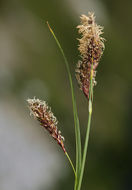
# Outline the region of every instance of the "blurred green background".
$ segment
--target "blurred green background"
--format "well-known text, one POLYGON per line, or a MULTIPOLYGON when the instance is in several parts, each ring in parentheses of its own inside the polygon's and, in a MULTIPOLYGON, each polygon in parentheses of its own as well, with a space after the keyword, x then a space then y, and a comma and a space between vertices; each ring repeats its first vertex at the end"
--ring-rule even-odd
POLYGON ((62 190, 73 189, 73 184, 74 176, 68 162, 60 148, 52 139, 29 115, 29 111, 27 107, 26 99, 36 97, 48 102, 59 121, 59 126, 65 139, 65 145, 74 163, 75 161, 75 143, 73 118, 71 97, 69 83, 63 59, 54 40, 49 31, 46 22, 48 20, 61 44, 68 59, 72 73, 77 101, 81 126, 82 142, 83 145, 86 130, 87 118, 87 103, 86 99, 78 87, 75 77, 74 69, 79 58, 77 37, 79 37, 76 27, 79 23, 81 14, 86 14, 90 11, 94 11, 98 23, 104 26, 104 36, 106 40, 105 44, 106 48, 98 68, 97 79, 98 84, 94 90, 94 103, 92 123, 87 160, 83 183, 82 190, 132 190, 132 108, 132 70, 131 55, 132 49, 131 45, 132 41, 132 0, 123 1, 119 0, 45 0, 4 0, 0 2, 0 108, 0 190, 62 190))

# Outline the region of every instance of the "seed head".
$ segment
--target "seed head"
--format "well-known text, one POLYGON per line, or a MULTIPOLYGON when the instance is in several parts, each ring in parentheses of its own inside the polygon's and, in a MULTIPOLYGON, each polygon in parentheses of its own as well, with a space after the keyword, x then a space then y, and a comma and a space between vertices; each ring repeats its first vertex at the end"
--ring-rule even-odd
POLYGON ((61 132, 59 130, 58 132, 57 126, 58 122, 56 118, 52 112, 50 107, 48 107, 47 103, 44 101, 42 101, 38 99, 33 98, 35 99, 29 99, 27 100, 29 107, 30 110, 30 114, 34 116, 34 118, 38 120, 41 126, 43 126, 51 135, 57 142, 60 145, 64 152, 65 152, 64 143, 63 144, 64 139, 65 138, 61 136, 61 132))
POLYGON ((90 78, 91 74, 91 66, 93 66, 93 77, 92 75, 93 82, 93 86, 97 85, 96 84, 95 78, 96 74, 96 69, 99 63, 101 57, 103 53, 104 48, 104 38, 101 37, 101 34, 103 34, 102 29, 103 31, 103 27, 100 26, 95 23, 95 18, 94 13, 89 12, 88 15, 89 16, 83 15, 81 17, 81 25, 77 25, 78 31, 82 36, 79 40, 79 49, 81 56, 81 60, 78 61, 76 71, 76 77, 79 84, 80 88, 88 99, 89 99, 90 78))

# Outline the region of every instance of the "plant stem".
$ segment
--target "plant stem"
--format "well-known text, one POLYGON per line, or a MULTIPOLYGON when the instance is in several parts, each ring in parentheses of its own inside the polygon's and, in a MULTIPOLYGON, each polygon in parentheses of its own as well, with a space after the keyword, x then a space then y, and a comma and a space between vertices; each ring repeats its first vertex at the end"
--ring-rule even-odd
POLYGON ((82 163, 82 165, 79 179, 78 186, 77 190, 80 190, 81 188, 82 181, 84 172, 85 165, 87 152, 89 139, 90 129, 91 122, 92 112, 92 107, 93 91, 93 64, 92 62, 91 69, 90 83, 89 98, 89 102, 88 106, 89 104, 88 110, 89 114, 88 117, 88 121, 86 135, 84 149, 82 163))
POLYGON ((70 158, 70 157, 66 151, 65 154, 67 157, 70 163, 72 168, 75 175, 75 180, 77 178, 75 169, 73 164, 70 158))

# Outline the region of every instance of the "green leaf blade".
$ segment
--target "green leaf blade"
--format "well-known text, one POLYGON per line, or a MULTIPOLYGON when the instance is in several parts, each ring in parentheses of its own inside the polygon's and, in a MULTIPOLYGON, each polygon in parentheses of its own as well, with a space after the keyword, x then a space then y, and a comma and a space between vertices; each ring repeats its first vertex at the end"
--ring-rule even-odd
MULTIPOLYGON (((67 59, 61 46, 58 40, 50 26, 48 22, 47 22, 49 29, 53 36, 57 44, 62 55, 63 56, 67 71, 69 79, 71 90, 72 98, 73 110, 74 120, 75 130, 76 146, 76 169, 77 179, 78 181, 80 174, 82 161, 81 160, 82 155, 81 154, 81 143, 80 128, 78 115, 77 110, 76 102, 74 92, 72 79, 69 66, 67 59)), ((75 190, 77 187, 77 181, 75 183, 75 190)))

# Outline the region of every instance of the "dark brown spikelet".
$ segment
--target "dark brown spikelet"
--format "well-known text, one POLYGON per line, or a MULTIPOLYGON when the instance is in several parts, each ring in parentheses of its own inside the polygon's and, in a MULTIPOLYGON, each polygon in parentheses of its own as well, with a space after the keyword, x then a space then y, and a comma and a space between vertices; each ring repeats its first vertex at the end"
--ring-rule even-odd
POLYGON ((56 118, 53 114, 51 110, 51 107, 50 109, 45 101, 42 101, 38 99, 33 98, 35 99, 28 99, 27 101, 29 106, 30 112, 30 114, 34 116, 34 118, 38 120, 41 126, 43 126, 57 142, 60 145, 64 152, 66 152, 64 146, 64 137, 61 136, 61 132, 59 130, 58 132, 57 126, 58 122, 56 118))
POLYGON ((77 26, 78 30, 79 28, 78 32, 82 35, 81 39, 79 39, 79 49, 81 56, 81 60, 78 61, 76 71, 76 77, 79 84, 80 88, 88 99, 89 99, 90 78, 91 74, 91 67, 93 64, 93 86, 97 85, 96 84, 95 78, 96 76, 96 69, 99 63, 101 57, 103 53, 104 47, 104 37, 103 39, 100 35, 104 32, 102 32, 103 28, 95 23, 95 18, 94 14, 89 12, 88 15, 88 16, 83 15, 79 18, 81 18, 81 25, 77 26))

